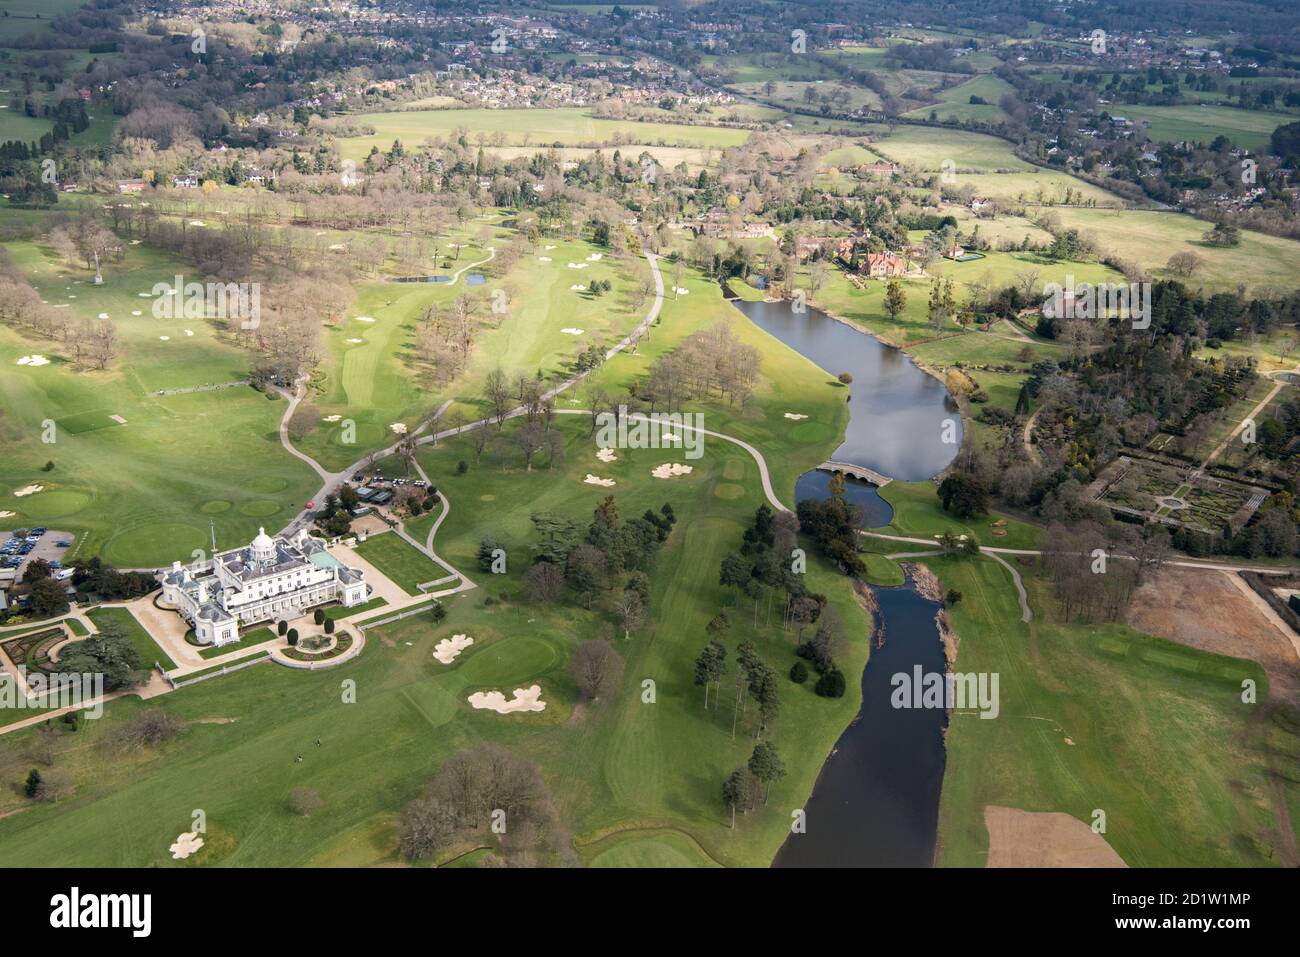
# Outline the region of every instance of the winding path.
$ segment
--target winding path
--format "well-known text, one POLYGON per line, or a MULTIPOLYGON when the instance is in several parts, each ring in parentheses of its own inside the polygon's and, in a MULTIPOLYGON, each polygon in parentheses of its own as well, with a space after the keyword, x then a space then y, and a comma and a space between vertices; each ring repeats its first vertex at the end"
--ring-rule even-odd
MULTIPOLYGON (((400 440, 387 447, 368 454, 342 470, 330 472, 309 456, 294 447, 288 436, 288 424, 305 392, 305 379, 299 379, 292 394, 281 390, 291 401, 281 420, 279 430, 281 444, 291 455, 309 464, 322 480, 322 486, 312 501, 322 501, 351 475, 367 463, 393 454, 401 444, 400 440)), ((645 316, 638 325, 605 353, 606 361, 637 342, 660 314, 664 300, 664 283, 659 264, 659 256, 644 250, 643 255, 651 269, 655 287, 654 298, 645 316)), ((440 439, 486 427, 495 417, 484 418, 469 424, 428 435, 422 434, 450 404, 449 400, 410 435, 417 436, 416 444, 436 443, 440 439)), ((547 402, 586 379, 586 372, 570 377, 543 393, 542 399, 547 402)), ((309 520, 309 509, 303 508, 283 530, 281 534, 290 534, 309 520)), ((502 421, 524 414, 526 408, 519 406, 504 415, 502 421)), ((418 547, 441 565, 447 564, 431 555, 431 538, 426 546, 418 547)), ((481 263, 465 265, 456 275, 457 279, 462 272, 481 263)), ((770 483, 765 479, 765 487, 770 489, 770 483)), ((576 410, 556 410, 570 412, 576 410)), ((774 495, 768 495, 774 501, 774 495)))

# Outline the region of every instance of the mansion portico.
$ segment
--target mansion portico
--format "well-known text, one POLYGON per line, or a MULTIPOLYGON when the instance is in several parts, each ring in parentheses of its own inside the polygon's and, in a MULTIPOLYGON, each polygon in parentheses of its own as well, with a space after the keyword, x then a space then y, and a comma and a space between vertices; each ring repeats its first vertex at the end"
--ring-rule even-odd
POLYGON ((324 543, 302 530, 292 537, 269 537, 263 528, 249 546, 216 553, 211 561, 185 566, 176 561, 163 577, 163 599, 174 606, 191 625, 200 644, 224 645, 238 640, 240 627, 263 621, 298 617, 313 607, 337 600, 349 608, 367 601, 367 588, 362 571, 346 567, 327 551, 324 543))

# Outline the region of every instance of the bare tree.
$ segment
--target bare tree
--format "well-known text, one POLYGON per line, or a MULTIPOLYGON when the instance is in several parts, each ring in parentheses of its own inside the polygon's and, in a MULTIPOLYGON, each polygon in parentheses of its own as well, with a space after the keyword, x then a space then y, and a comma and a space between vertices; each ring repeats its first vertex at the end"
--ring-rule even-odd
POLYGON ((492 416, 500 429, 510 408, 511 392, 506 374, 498 367, 487 373, 484 385, 484 390, 489 404, 492 409, 492 416))
POLYGON ((515 440, 523 455, 527 471, 531 471, 532 461, 538 451, 545 446, 545 431, 538 423, 531 421, 526 421, 516 434, 515 440))
POLYGON ((601 694, 610 691, 617 686, 623 671, 623 661, 608 640, 591 639, 578 646, 569 664, 569 670, 583 696, 592 701, 598 700, 601 694))

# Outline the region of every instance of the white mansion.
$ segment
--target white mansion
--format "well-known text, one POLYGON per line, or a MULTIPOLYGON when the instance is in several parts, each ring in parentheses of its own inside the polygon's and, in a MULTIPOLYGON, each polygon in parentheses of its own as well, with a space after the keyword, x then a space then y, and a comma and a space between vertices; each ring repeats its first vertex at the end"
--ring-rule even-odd
POLYGON ((263 528, 249 546, 215 553, 212 560, 185 566, 176 561, 162 576, 163 596, 193 626, 198 642, 219 646, 239 640, 239 627, 266 620, 298 617, 310 608, 336 600, 349 608, 367 601, 367 590, 363 572, 346 567, 328 553, 323 542, 310 536, 305 529, 290 537, 269 537, 263 528))

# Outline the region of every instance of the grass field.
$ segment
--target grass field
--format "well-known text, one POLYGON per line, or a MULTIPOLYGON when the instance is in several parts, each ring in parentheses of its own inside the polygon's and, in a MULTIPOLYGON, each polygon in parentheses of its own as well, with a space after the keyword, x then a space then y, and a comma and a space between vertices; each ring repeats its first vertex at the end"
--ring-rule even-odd
MULTIPOLYGON (((1032 169, 1009 173, 986 173, 958 172, 952 186, 959 190, 968 186, 974 189, 976 196, 1003 201, 1004 204, 1037 206, 1063 203, 1068 190, 1071 194, 1072 203, 1119 208, 1127 204, 1117 195, 1076 177, 1036 167, 1032 169)), ((882 143, 880 148, 887 149, 887 143, 882 143)))
MULTIPOLYGON (((438 283, 400 284, 363 283, 357 286, 357 298, 345 321, 325 332, 324 389, 312 399, 323 420, 297 445, 331 469, 344 468, 370 450, 393 443, 392 425, 399 422, 411 428, 446 399, 453 399, 468 422, 487 414, 480 407, 482 378, 497 365, 513 374, 526 373, 562 377, 576 354, 593 343, 611 344, 631 329, 642 314, 632 310, 632 294, 649 270, 642 258, 619 257, 588 243, 557 240, 540 243, 532 255, 523 256, 507 276, 495 275, 492 261, 476 271, 490 275, 487 283, 476 287, 438 283), (411 349, 416 329, 430 305, 446 307, 468 288, 479 324, 469 364, 458 378, 442 386, 429 382, 411 349), (594 298, 585 288, 597 279, 612 282, 612 292, 594 298), (508 310, 499 316, 490 310, 496 289, 505 291, 508 310), (354 433, 344 429, 345 422, 355 423, 354 433), (568 268, 570 262, 583 265, 582 269, 568 268)), ((487 258, 489 252, 480 244, 462 250, 455 268, 487 258)), ((510 238, 505 230, 491 229, 491 236, 474 242, 501 245, 510 238)), ((450 274, 441 262, 429 272, 450 274)))
POLYGON ((990 75, 981 75, 935 94, 938 103, 911 111, 908 116, 929 118, 933 115, 941 122, 958 122, 995 123, 1009 118, 999 104, 1002 97, 1014 91, 1011 85, 1001 78, 990 75), (984 104, 971 104, 970 99, 973 95, 984 100, 984 104))
POLYGON ((276 427, 284 406, 244 386, 203 393, 158 395, 160 390, 236 381, 247 375, 251 356, 223 340, 214 325, 200 320, 161 320, 151 317, 151 300, 138 295, 186 270, 181 264, 142 246, 129 248, 122 263, 105 264, 103 286, 92 285, 87 270, 63 266, 50 252, 28 241, 7 246, 43 298, 80 320, 108 314, 117 327, 120 352, 105 371, 76 370, 57 343, 26 341, 9 327, 0 327, 0 401, 7 413, 0 422, 6 454, 0 457, 0 508, 17 514, 0 522, 6 527, 55 522, 67 530, 85 534, 77 556, 98 556, 124 567, 151 567, 190 557, 192 550, 210 547, 210 525, 215 526, 219 548, 249 541, 259 526, 276 527, 297 512, 316 488, 314 473, 280 449, 276 427), (17 358, 34 353, 50 356, 48 366, 17 365, 17 358), (10 493, 29 484, 42 484, 44 491, 20 498, 10 493), (42 442, 43 422, 54 422, 53 443, 42 442))
MULTIPOLYGON (((729 708, 706 712, 690 674, 708 619, 733 601, 716 581, 717 562, 740 542, 741 529, 760 500, 753 461, 730 444, 708 445, 691 476, 664 482, 648 474, 666 455, 662 450, 624 451, 611 467, 597 464, 584 419, 564 416, 557 421, 567 438, 564 465, 526 473, 492 457, 458 477, 454 463, 473 456, 465 438, 420 451, 426 466, 454 503, 438 542, 451 560, 468 564, 485 533, 505 541, 511 560, 508 574, 491 580, 491 591, 513 597, 485 606, 483 588, 449 599, 449 620, 440 628, 420 616, 372 632, 363 655, 326 675, 262 666, 152 702, 192 722, 183 740, 137 757, 116 756, 93 744, 142 705, 130 698, 110 706, 106 721, 87 723, 81 738, 67 737, 56 762, 72 771, 80 789, 60 804, 0 817, 0 849, 15 864, 54 860, 88 864, 172 865, 165 851, 197 805, 208 813, 211 854, 197 863, 237 865, 364 865, 394 861, 394 814, 448 754, 477 740, 499 740, 540 764, 584 860, 596 865, 651 863, 767 865, 789 826, 783 809, 803 801, 827 751, 857 707, 856 685, 838 702, 816 697, 808 687, 782 686, 782 713, 773 734, 790 774, 772 789, 771 808, 744 816, 732 833, 718 795, 722 780, 752 749, 752 730, 731 741, 729 708), (653 622, 616 645, 627 660, 623 688, 612 700, 580 707, 563 663, 577 642, 593 635, 604 615, 567 604, 544 609, 518 601, 518 579, 528 564, 529 512, 554 509, 585 522, 597 502, 612 491, 624 516, 671 501, 680 521, 651 571, 653 622), (481 688, 511 688, 541 683, 548 708, 540 714, 507 717, 469 710, 465 696, 481 688), (449 668, 429 659, 435 641, 455 631, 473 635, 477 644, 449 668), (297 785, 318 790, 326 807, 309 819, 294 817, 284 803, 297 785), (581 475, 598 468, 618 477, 611 491, 582 485, 581 475), (357 680, 358 704, 340 704, 338 681, 357 680), (657 684, 656 704, 642 704, 642 682, 651 676, 657 684), (104 820, 114 820, 114 840, 102 840, 104 820), (366 765, 367 787, 356 787, 356 768, 366 765), (229 723, 196 723, 214 717, 238 719, 229 723)), ((843 667, 856 675, 866 657, 865 620, 841 578, 813 560, 808 586, 827 594, 851 627, 843 667)), ((778 672, 793 662, 792 637, 747 604, 729 609, 778 672)), ((788 386, 807 393, 827 415, 839 402, 806 362, 788 386)), ((24 773, 20 736, 0 743, 0 777, 24 773)), ((755 441, 772 434, 764 415, 748 422, 755 441)), ((24 800, 6 790, 0 797, 0 814, 24 800)), ((685 334, 692 317, 681 314, 673 334, 685 334)))
MULTIPOLYGON (((499 138, 499 145, 531 145, 540 149, 550 146, 601 146, 611 144, 619 136, 623 143, 713 149, 742 144, 749 136, 749 131, 668 123, 651 123, 595 118, 586 110, 578 108, 507 110, 477 109, 393 112, 354 114, 348 121, 370 125, 377 131, 372 135, 345 138, 339 142, 343 158, 363 159, 374 146, 385 152, 397 138, 408 148, 414 148, 430 137, 446 138, 463 130, 472 144, 482 134, 486 143, 499 138)), ((625 153, 636 146, 624 146, 625 153)))
POLYGON ((834 109, 839 112, 847 112, 862 109, 878 110, 881 106, 880 96, 870 89, 825 81, 770 80, 763 82, 739 83, 733 84, 734 89, 767 102, 777 103, 784 107, 809 109, 809 102, 805 97, 809 89, 819 97, 826 95, 831 96, 834 109))
MULTIPOLYGON (((1036 549, 1041 529, 1020 521, 1003 517, 995 513, 966 520, 959 519, 942 510, 934 483, 894 481, 880 490, 880 494, 895 510, 890 525, 878 531, 887 534, 933 539, 947 531, 956 536, 969 535, 982 544, 1005 548, 1036 549), (993 536, 994 522, 1004 521, 1005 536, 993 536)), ((914 548, 906 543, 898 543, 893 551, 908 551, 914 548)))
POLYGON ((1165 267, 1169 257, 1188 250, 1201 258, 1202 264, 1185 283, 1192 287, 1203 286, 1210 291, 1234 290, 1242 283, 1255 293, 1265 286, 1292 290, 1300 284, 1294 265, 1300 258, 1300 242, 1243 230, 1240 245, 1232 248, 1211 248, 1201 240, 1210 225, 1184 214, 1131 210, 1054 209, 1064 227, 1090 233, 1102 249, 1139 263, 1160 278, 1172 278, 1165 267))
POLYGON ((1033 577, 1028 582, 1035 623, 1021 624, 1007 573, 992 561, 928 560, 943 582, 965 596, 950 614, 960 642, 956 671, 1000 673, 1001 713, 995 721, 955 713, 947 734, 948 756, 940 813, 943 862, 950 866, 982 866, 988 851, 982 809, 990 804, 1040 811, 1063 811, 1091 825, 1096 809, 1106 813, 1106 840, 1130 866, 1277 866, 1279 862, 1276 812, 1268 803, 1270 767, 1293 766, 1300 748, 1297 736, 1239 699, 1245 677, 1265 685, 1263 670, 1255 663, 1201 652, 1112 624, 1089 626, 1055 622, 1049 588, 1033 577))
POLYGON ((395 533, 388 532, 373 535, 357 545, 356 550, 359 555, 377 568, 411 596, 420 595, 418 585, 447 576, 447 572, 395 533))
POLYGON ((1253 151, 1266 150, 1273 130, 1283 124, 1295 121, 1295 116, 1285 113, 1247 110, 1226 106, 1201 105, 1163 106, 1117 104, 1112 111, 1142 125, 1150 138, 1159 142, 1173 142, 1190 141, 1208 145, 1219 135, 1227 136, 1237 145, 1253 151))
POLYGON ((87 615, 100 632, 110 625, 120 630, 138 652, 145 667, 151 669, 156 662, 169 671, 176 667, 175 663, 155 641, 127 608, 106 606, 87 611, 87 615))
POLYGON ((1009 143, 988 135, 952 129, 943 129, 909 124, 896 126, 893 131, 878 140, 872 147, 894 161, 923 170, 942 170, 946 161, 952 161, 957 171, 995 172, 999 170, 1026 171, 1034 167, 1015 156, 1009 143))
POLYGON ((0 17, 0 42, 31 33, 48 31, 52 29, 51 18, 72 11, 83 5, 83 0, 6 0, 3 13, 0 17))

